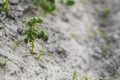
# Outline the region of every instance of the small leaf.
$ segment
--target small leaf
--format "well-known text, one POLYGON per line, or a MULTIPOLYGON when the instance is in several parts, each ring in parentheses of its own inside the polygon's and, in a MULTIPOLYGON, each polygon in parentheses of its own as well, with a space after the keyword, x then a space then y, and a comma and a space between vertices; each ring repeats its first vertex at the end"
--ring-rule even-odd
POLYGON ((36 6, 40 6, 46 13, 51 13, 56 9, 55 0, 34 0, 33 4, 36 6))
POLYGON ((34 26, 34 24, 39 23, 39 24, 43 23, 43 20, 38 16, 36 17, 34 17, 26 21, 24 21, 22 22, 30 26, 34 26))
POLYGON ((66 3, 67 6, 73 6, 75 3, 76 2, 72 0, 68 0, 66 3))
POLYGON ((105 9, 104 7, 101 13, 101 16, 104 17, 106 17, 110 12, 109 8, 105 7, 105 9))
POLYGON ((26 39, 28 39, 27 43, 29 40, 31 43, 31 40, 33 40, 37 38, 38 38, 38 30, 31 28, 30 28, 24 32, 24 35, 26 35, 26 39))
POLYGON ((28 43, 28 39, 26 37, 24 40, 25 43, 28 43))
POLYGON ((47 41, 48 41, 48 36, 46 34, 42 39, 42 40, 47 41))
POLYGON ((41 24, 42 22, 43 24, 43 20, 40 18, 38 18, 36 22, 41 24))
POLYGON ((35 6, 40 6, 42 2, 43 4, 44 2, 44 0, 34 0, 33 3, 35 6))
POLYGON ((39 32, 38 37, 38 39, 43 38, 45 36, 45 32, 42 30, 43 31, 39 32))
POLYGON ((0 13, 5 10, 5 2, 1 2, 0 5, 0 13))

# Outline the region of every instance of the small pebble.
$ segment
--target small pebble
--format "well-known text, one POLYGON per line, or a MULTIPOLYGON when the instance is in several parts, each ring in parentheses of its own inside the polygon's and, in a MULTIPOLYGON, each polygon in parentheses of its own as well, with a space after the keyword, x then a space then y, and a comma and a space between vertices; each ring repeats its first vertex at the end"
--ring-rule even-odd
POLYGON ((24 10, 21 6, 17 6, 16 9, 18 11, 24 11, 24 10))
POLYGON ((15 5, 19 4, 20 0, 9 0, 9 3, 13 5, 15 5))
POLYGON ((17 28, 17 31, 21 36, 23 32, 23 29, 21 28, 17 28))

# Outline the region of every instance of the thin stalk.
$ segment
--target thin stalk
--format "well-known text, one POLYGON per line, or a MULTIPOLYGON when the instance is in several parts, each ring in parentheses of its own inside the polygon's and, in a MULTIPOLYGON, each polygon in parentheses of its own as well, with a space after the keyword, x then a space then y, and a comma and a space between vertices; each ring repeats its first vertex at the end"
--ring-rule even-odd
MULTIPOLYGON (((35 48, 34 44, 35 40, 33 38, 32 43, 32 53, 34 53, 34 46, 35 48)), ((33 28, 34 30, 36 27, 36 23, 34 23, 33 28)))
POLYGON ((10 1, 6 0, 6 10, 5 8, 6 15, 8 15, 9 7, 9 2, 10 1))
POLYGON ((34 53, 34 40, 32 40, 32 53, 34 53))
POLYGON ((34 29, 36 29, 36 23, 34 23, 33 26, 34 29))

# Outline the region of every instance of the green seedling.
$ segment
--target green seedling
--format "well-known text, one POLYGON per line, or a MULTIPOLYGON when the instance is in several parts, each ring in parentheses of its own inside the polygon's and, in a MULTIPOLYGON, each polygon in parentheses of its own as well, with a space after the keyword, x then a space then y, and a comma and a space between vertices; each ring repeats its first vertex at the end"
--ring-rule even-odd
POLYGON ((37 54, 35 57, 35 58, 40 60, 42 55, 46 55, 51 56, 51 53, 49 52, 45 52, 45 49, 43 44, 42 46, 42 50, 38 53, 37 54))
POLYGON ((103 29, 104 28, 99 28, 95 30, 94 31, 94 26, 92 25, 90 26, 86 26, 91 32, 92 30, 92 35, 89 35, 94 38, 95 38, 99 36, 106 40, 106 41, 109 40, 109 36, 107 34, 103 29))
POLYGON ((89 80, 91 79, 87 76, 89 75, 84 75, 83 78, 83 80, 89 80))
POLYGON ((105 31, 104 32, 103 28, 100 28, 95 31, 94 32, 94 33, 97 37, 99 35, 107 41, 109 38, 109 37, 105 31))
POLYGON ((28 43, 29 42, 33 43, 32 44, 32 49, 31 50, 33 54, 34 52, 34 45, 35 39, 42 39, 44 41, 48 41, 48 37, 45 32, 46 31, 40 30, 42 31, 38 31, 36 27, 37 23, 41 24, 43 22, 41 18, 37 17, 34 17, 30 19, 31 20, 25 21, 23 22, 30 26, 27 30, 24 31, 25 39, 24 37, 24 42, 28 43))
POLYGON ((76 80, 77 75, 76 74, 76 70, 75 70, 72 75, 72 79, 70 80, 76 80))
POLYGON ((107 53, 111 46, 110 45, 106 45, 102 51, 101 54, 101 58, 102 58, 106 57, 107 53))
POLYGON ((105 31, 101 28, 102 29, 99 29, 102 37, 107 41, 108 41, 109 37, 105 31))
POLYGON ((18 40, 16 40, 13 47, 13 51, 15 51, 15 50, 18 46, 20 43, 20 41, 18 40))
POLYGON ((89 77, 87 74, 83 76, 83 80, 101 80, 98 78, 93 78, 89 77))
POLYGON ((6 65, 8 61, 8 59, 0 59, 0 65, 2 69, 3 67, 4 73, 5 75, 6 69, 6 65))
POLYGON ((117 77, 120 75, 119 70, 117 67, 114 68, 115 74, 114 80, 117 80, 117 77))
MULTIPOLYGON (((98 78, 92 78, 87 75, 84 75, 82 80, 101 80, 98 78)), ((72 79, 70 80, 77 80, 77 77, 76 70, 75 70, 72 75, 72 79)))
POLYGON ((33 4, 36 6, 40 6, 46 13, 52 13, 56 8, 55 0, 34 0, 33 4))
POLYGON ((101 14, 103 17, 106 17, 110 12, 109 8, 106 7, 102 9, 101 14))

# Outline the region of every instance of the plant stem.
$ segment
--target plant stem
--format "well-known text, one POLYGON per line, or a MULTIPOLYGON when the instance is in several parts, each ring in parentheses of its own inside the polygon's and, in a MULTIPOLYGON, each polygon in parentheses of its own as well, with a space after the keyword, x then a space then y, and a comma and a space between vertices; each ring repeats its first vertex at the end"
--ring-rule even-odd
POLYGON ((36 29, 36 23, 33 24, 33 29, 36 29))
MULTIPOLYGON (((34 44, 35 40, 33 38, 32 43, 32 53, 34 53, 34 44)), ((36 23, 33 24, 33 29, 37 28, 36 27, 36 23)))
POLYGON ((9 7, 9 2, 10 1, 6 0, 6 10, 5 8, 6 15, 8 15, 9 7))
POLYGON ((34 40, 32 40, 32 53, 34 53, 34 40))

